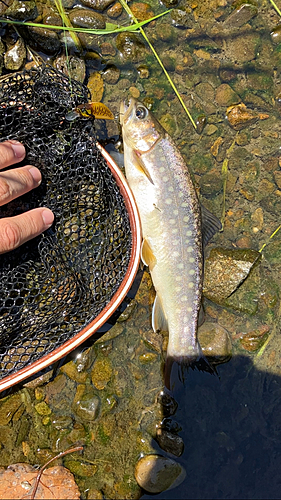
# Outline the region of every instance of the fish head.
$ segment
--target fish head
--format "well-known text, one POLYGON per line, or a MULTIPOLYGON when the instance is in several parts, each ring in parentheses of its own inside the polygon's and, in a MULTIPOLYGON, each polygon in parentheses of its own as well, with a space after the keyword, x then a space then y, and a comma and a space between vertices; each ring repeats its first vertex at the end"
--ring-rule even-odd
POLYGON ((128 106, 125 101, 121 103, 120 114, 120 122, 122 127, 124 144, 136 152, 140 155, 150 150, 159 139, 164 135, 165 131, 157 120, 144 104, 131 97, 128 106))

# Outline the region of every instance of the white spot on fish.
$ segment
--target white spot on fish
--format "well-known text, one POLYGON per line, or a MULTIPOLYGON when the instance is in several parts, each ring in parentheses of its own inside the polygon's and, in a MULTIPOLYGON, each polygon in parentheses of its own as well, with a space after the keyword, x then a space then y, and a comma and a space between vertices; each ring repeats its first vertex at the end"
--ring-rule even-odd
POLYGON ((194 257, 190 257, 189 260, 190 263, 194 263, 195 262, 195 258, 194 257))
POLYGON ((180 286, 176 286, 175 289, 176 292, 180 292, 181 291, 181 287, 180 286))
POLYGON ((190 269, 189 272, 190 275, 194 275, 195 274, 195 270, 194 269, 190 269))
POLYGON ((168 190, 169 192, 173 192, 174 190, 175 189, 171 186, 169 186, 168 190))
POLYGON ((165 166, 164 168, 163 166, 159 168, 159 172, 161 172, 161 173, 165 171, 165 166))
POLYGON ((181 296, 180 300, 182 301, 180 302, 184 302, 188 300, 188 297, 186 295, 182 295, 184 296, 181 296))
POLYGON ((172 230, 172 234, 174 234, 178 233, 178 228, 173 228, 172 230))
POLYGON ((173 213, 174 215, 178 215, 179 211, 178 213, 178 210, 174 210, 173 213))
POLYGON ((184 268, 184 264, 183 263, 179 263, 178 265, 178 269, 183 269, 184 268))
POLYGON ((187 312, 192 312, 192 307, 189 306, 186 308, 187 312))
POLYGON ((174 219, 169 219, 170 224, 175 224, 176 222, 176 220, 174 219))
POLYGON ((182 280, 182 276, 176 276, 175 279, 177 282, 181 281, 182 280))
POLYGON ((162 182, 167 182, 169 180, 168 176, 163 176, 162 180, 164 181, 162 182))
POLYGON ((184 207, 182 208, 187 207, 188 207, 188 204, 185 202, 184 201, 181 205, 181 207, 184 207))
POLYGON ((189 253, 193 252, 193 248, 194 247, 190 246, 185 250, 189 253))
POLYGON ((183 219, 184 222, 188 222, 189 221, 189 217, 188 216, 184 216, 183 219))
POLYGON ((165 203, 169 205, 172 204, 173 200, 170 198, 167 198, 165 201, 167 202, 165 203))
POLYGON ((181 254, 177 251, 173 251, 172 254, 173 257, 179 257, 180 255, 181 254))
POLYGON ((194 283, 193 282, 189 282, 188 284, 188 288, 190 288, 190 289, 194 287, 194 283))
POLYGON ((192 235, 192 231, 191 230, 187 230, 186 232, 186 236, 191 236, 192 235))

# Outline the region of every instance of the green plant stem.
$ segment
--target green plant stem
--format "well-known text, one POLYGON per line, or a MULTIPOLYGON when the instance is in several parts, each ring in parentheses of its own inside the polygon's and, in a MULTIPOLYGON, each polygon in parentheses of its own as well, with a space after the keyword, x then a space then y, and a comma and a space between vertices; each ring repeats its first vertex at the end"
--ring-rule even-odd
MULTIPOLYGON (((55 2, 56 7, 60 16, 62 20, 63 26, 68 28, 72 28, 72 25, 64 9, 63 5, 62 0, 54 0, 55 2)), ((82 48, 79 38, 76 34, 77 33, 68 30, 71 37, 75 45, 80 52, 82 48)), ((65 37, 65 42, 66 52, 67 50, 67 42, 65 37)))
MULTIPOLYGON (((100 35, 111 34, 122 32, 131 31, 136 31, 142 26, 162 16, 167 14, 171 10, 168 10, 147 20, 141 21, 129 26, 122 26, 114 25, 117 26, 113 29, 93 29, 77 27, 70 26, 68 27, 66 26, 48 25, 26 21, 27 22, 20 21, 16 21, 4 18, 0 18, 0 23, 4 23, 22 26, 26 26, 42 28, 51 29, 62 31, 76 32, 81 33, 100 35)), ((114 24, 110 23, 110 27, 114 24)))
MULTIPOLYGON (((195 129, 197 128, 195 123, 181 96, 180 95, 174 83, 169 75, 160 58, 158 54, 149 40, 145 32, 142 27, 141 25, 139 29, 142 35, 146 41, 157 60, 165 75, 174 91, 178 98, 181 104, 192 124, 195 129)), ((125 0, 120 0, 120 2, 124 9, 133 20, 136 24, 138 22, 137 18, 136 18, 127 4, 125 0)))
POLYGON ((273 0, 270 0, 270 2, 276 11, 279 15, 281 18, 281 12, 279 8, 277 6, 273 0))

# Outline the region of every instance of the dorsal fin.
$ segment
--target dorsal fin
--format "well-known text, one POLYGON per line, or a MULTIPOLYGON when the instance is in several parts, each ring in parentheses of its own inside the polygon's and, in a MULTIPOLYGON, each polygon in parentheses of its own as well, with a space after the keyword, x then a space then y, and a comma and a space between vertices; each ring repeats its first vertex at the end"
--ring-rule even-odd
POLYGON ((168 326, 166 317, 163 308, 162 303, 157 294, 156 295, 153 306, 152 313, 152 325, 154 332, 158 331, 159 330, 164 331, 168 331, 168 326))
POLYGON ((207 208, 202 205, 201 206, 202 228, 202 237, 203 249, 205 248, 207 244, 216 232, 220 231, 222 227, 221 223, 217 217, 210 212, 207 208))

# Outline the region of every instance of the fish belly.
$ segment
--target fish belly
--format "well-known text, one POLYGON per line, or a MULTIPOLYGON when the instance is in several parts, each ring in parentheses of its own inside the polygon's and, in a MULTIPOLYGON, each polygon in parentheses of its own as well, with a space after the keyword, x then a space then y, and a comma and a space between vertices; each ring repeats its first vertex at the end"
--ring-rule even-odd
POLYGON ((186 358, 198 356, 197 328, 198 311, 200 307, 202 288, 202 251, 200 210, 196 193, 187 168, 181 156, 170 138, 163 138, 148 152, 142 155, 141 159, 146 169, 151 174, 151 180, 143 177, 132 179, 131 185, 140 213, 143 237, 148 243, 156 259, 150 269, 152 279, 157 295, 160 300, 168 324, 169 338, 167 356, 180 361, 186 358))

